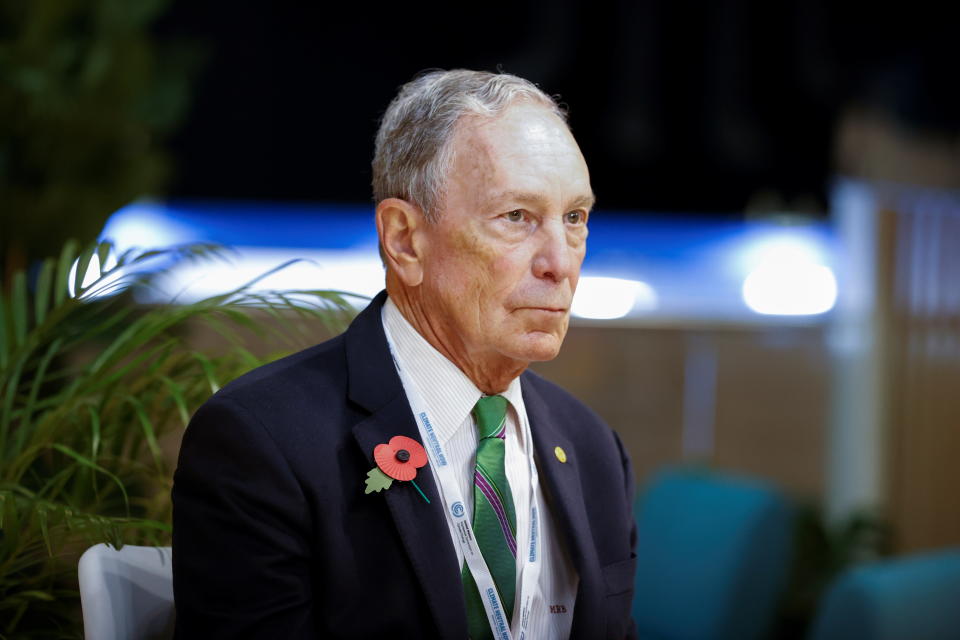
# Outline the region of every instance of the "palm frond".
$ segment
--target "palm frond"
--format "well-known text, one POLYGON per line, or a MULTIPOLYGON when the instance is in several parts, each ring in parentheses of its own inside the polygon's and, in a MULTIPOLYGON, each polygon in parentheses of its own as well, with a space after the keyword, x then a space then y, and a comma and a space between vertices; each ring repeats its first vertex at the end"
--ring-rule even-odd
POLYGON ((0 620, 0 638, 26 634, 25 620, 56 619, 68 635, 77 633, 76 618, 61 613, 76 610, 76 559, 86 547, 97 542, 163 544, 169 541, 172 463, 163 443, 177 440, 192 412, 225 382, 266 361, 263 351, 285 353, 313 342, 318 330, 341 329, 353 314, 349 293, 324 291, 257 291, 253 286, 284 264, 237 289, 189 304, 143 306, 135 303, 133 291, 149 288, 170 269, 187 261, 224 259, 224 249, 210 245, 187 245, 157 250, 116 252, 108 242, 82 248, 67 242, 59 256, 42 261, 31 284, 24 273, 13 274, 9 290, 0 289, 0 620), (191 345, 191 333, 201 327, 213 332, 225 344, 213 352, 191 345))

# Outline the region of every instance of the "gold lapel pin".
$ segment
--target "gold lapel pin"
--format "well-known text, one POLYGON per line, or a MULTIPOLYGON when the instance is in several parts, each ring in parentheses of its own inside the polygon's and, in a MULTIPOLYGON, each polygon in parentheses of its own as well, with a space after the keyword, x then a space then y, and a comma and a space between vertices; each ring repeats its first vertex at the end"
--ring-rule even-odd
POLYGON ((567 456, 563 448, 557 445, 554 450, 555 455, 558 460, 562 463, 566 463, 567 459, 567 456))

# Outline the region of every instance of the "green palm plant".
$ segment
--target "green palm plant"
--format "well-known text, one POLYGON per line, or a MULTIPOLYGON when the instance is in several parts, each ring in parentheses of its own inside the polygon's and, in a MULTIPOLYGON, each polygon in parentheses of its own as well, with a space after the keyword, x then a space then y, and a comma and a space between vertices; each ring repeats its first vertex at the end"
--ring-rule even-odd
POLYGON ((58 258, 43 261, 29 287, 26 272, 11 274, 7 289, 0 288, 0 639, 81 637, 75 560, 87 546, 100 542, 161 545, 169 543, 172 453, 192 412, 223 383, 274 357, 316 340, 318 325, 329 331, 341 328, 353 313, 344 293, 319 291, 256 292, 249 286, 190 304, 144 306, 136 303, 132 292, 153 286, 158 274, 183 261, 223 257, 223 252, 206 244, 156 251, 130 251, 116 257, 115 267, 100 268, 111 260, 112 246, 103 242, 81 251, 68 242, 58 258), (191 345, 189 328, 206 325, 227 341, 213 353, 191 345), (273 348, 267 356, 254 354, 253 341, 273 348))

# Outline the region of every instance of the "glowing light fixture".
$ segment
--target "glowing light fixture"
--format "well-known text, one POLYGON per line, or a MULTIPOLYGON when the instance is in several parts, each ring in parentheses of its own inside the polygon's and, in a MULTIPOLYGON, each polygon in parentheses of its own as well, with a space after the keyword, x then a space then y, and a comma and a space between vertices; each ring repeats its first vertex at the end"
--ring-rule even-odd
POLYGON ((578 287, 572 303, 571 313, 578 317, 592 319, 614 319, 626 316, 635 310, 642 311, 653 311, 657 306, 656 292, 647 284, 640 281, 606 277, 582 277, 579 281, 578 287))
POLYGON ((829 311, 835 304, 837 296, 837 284, 832 270, 824 265, 803 261, 771 261, 756 268, 745 278, 742 288, 743 300, 752 311, 766 315, 815 315, 829 311))
MULTIPOLYGON (((229 261, 203 261, 181 264, 170 271, 149 293, 149 302, 173 302, 188 303, 235 290, 255 280, 249 291, 283 290, 288 291, 326 289, 347 292, 372 297, 384 287, 384 271, 377 255, 365 252, 317 251, 244 248, 237 248, 236 254, 228 255, 229 261)), ((364 307, 361 299, 356 303, 364 307)))
POLYGON ((100 235, 101 239, 111 239, 118 251, 122 252, 127 249, 137 247, 143 249, 167 247, 174 245, 187 243, 196 240, 196 231, 188 225, 179 222, 168 214, 163 204, 147 201, 138 201, 126 206, 112 215, 100 235))

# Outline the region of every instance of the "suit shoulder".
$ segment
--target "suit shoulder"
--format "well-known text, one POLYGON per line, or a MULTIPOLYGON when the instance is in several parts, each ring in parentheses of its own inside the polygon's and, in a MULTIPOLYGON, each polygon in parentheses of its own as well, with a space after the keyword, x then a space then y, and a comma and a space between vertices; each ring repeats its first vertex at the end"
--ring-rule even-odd
MULTIPOLYGON (((528 371, 523 374, 522 381, 523 385, 544 404, 549 415, 558 427, 562 428, 570 439, 579 446, 608 448, 612 451, 622 451, 622 446, 616 433, 601 416, 565 389, 533 372, 528 371)), ((530 411, 531 405, 527 401, 527 410, 530 411)))
POLYGON ((275 396, 293 392, 300 388, 309 380, 311 388, 316 389, 319 383, 342 382, 345 368, 345 359, 342 334, 332 339, 297 352, 251 370, 225 385, 214 397, 251 399, 263 395, 275 396))
POLYGON ((184 442, 202 442, 207 446, 218 446, 226 440, 248 440, 265 436, 277 446, 287 460, 293 460, 321 440, 334 443, 346 438, 349 431, 342 427, 351 421, 343 417, 350 410, 346 401, 346 361, 342 337, 337 337, 257 368, 241 376, 225 386, 198 409, 186 430, 184 442))
POLYGON ((522 384, 538 394, 555 409, 560 413, 565 413, 579 419, 586 419, 609 430, 609 427, 605 421, 594 411, 567 390, 535 373, 528 370, 522 376, 522 384))

